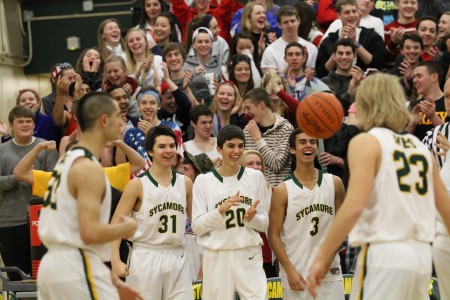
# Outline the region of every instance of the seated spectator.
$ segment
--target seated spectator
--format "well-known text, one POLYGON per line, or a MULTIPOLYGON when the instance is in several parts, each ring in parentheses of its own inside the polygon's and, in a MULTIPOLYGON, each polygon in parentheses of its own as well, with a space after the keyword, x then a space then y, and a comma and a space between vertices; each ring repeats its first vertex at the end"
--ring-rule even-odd
MULTIPOLYGON (((157 55, 162 55, 154 51, 156 47, 152 47, 152 45, 156 45, 157 41, 158 41, 154 33, 154 27, 156 19, 160 13, 165 12, 165 13, 169 12, 169 5, 163 0, 142 0, 142 9, 138 27, 142 29, 146 32, 146 38, 149 43, 150 50, 157 55)), ((179 23, 174 16, 173 16, 176 21, 176 28, 178 42, 182 40, 181 33, 181 27, 179 23)), ((162 50, 158 47, 159 51, 162 50)))
POLYGON ((244 114, 241 114, 242 101, 239 95, 239 92, 236 86, 232 82, 226 81, 219 84, 214 95, 213 100, 211 106, 211 110, 213 113, 213 123, 212 136, 217 137, 218 132, 227 125, 236 125, 242 128, 248 123, 244 118, 244 114))
POLYGON ((192 47, 195 51, 192 53, 187 55, 184 65, 184 70, 190 70, 194 76, 203 76, 208 82, 212 94, 214 90, 214 80, 220 81, 222 73, 220 55, 213 52, 213 36, 211 31, 205 27, 199 27, 194 32, 192 36, 192 47))
POLYGON ((357 59, 355 64, 362 69, 372 68, 381 69, 385 67, 386 53, 384 43, 380 35, 377 34, 374 29, 359 27, 360 14, 355 0, 337 0, 336 8, 343 25, 342 29, 328 35, 328 37, 323 39, 319 48, 319 52, 317 60, 317 68, 316 73, 319 78, 326 76, 329 71, 335 70, 336 66, 335 62, 332 56, 334 49, 334 45, 339 39, 348 38, 352 40, 356 48, 357 59))
POLYGON ((127 58, 127 65, 129 72, 138 82, 140 86, 151 85, 156 86, 161 85, 162 76, 163 76, 160 66, 163 58, 159 55, 155 55, 150 51, 148 43, 143 30, 139 28, 132 28, 127 33, 125 38, 127 58))
POLYGON ((217 141, 216 137, 211 136, 213 125, 213 113, 207 106, 199 105, 192 108, 189 114, 191 121, 191 126, 193 127, 195 135, 193 140, 188 141, 184 143, 184 149, 188 152, 193 155, 197 155, 201 153, 206 153, 213 163, 215 167, 221 166, 222 161, 222 157, 217 150, 217 141))
POLYGON ((261 79, 259 73, 255 74, 252 74, 251 61, 247 55, 243 54, 237 54, 232 56, 228 65, 228 76, 230 81, 234 83, 237 87, 239 91, 241 99, 247 92, 260 85, 261 79), (254 77, 256 77, 257 82, 254 81, 254 77))
POLYGON ((125 49, 126 45, 121 35, 121 31, 119 23, 116 19, 106 19, 99 25, 97 34, 98 46, 101 56, 105 59, 112 55, 120 56, 126 61, 127 59, 125 49))
POLYGON ((356 48, 352 41, 346 38, 338 40, 335 44, 334 52, 332 56, 335 64, 336 64, 336 70, 331 72, 326 76, 320 79, 326 84, 341 103, 344 109, 346 115, 350 106, 354 101, 355 91, 362 78, 363 70, 357 66, 353 66, 353 63, 356 57, 356 48))
POLYGON ((163 12, 158 15, 155 21, 154 32, 155 37, 157 40, 157 44, 162 50, 169 42, 180 42, 177 35, 175 18, 169 13, 163 12))
POLYGON ((218 22, 219 32, 220 36, 224 38, 228 43, 231 39, 229 31, 231 22, 232 15, 239 9, 244 6, 239 2, 234 0, 223 0, 219 2, 213 2, 210 0, 194 0, 191 8, 184 0, 171 0, 171 10, 180 23, 183 30, 182 36, 183 42, 186 40, 186 30, 188 22, 198 14, 208 14, 215 17, 218 22))
POLYGON ((221 65, 226 65, 229 58, 229 46, 226 40, 219 35, 219 29, 217 19, 207 14, 199 14, 192 19, 188 24, 186 40, 184 44, 185 51, 190 55, 194 55, 194 50, 192 47, 192 37, 193 33, 197 28, 202 27, 209 28, 213 36, 213 53, 219 55, 221 65))
POLYGON ((90 91, 96 91, 101 89, 103 72, 104 68, 104 58, 102 57, 98 48, 94 47, 95 48, 88 48, 84 50, 79 57, 76 64, 75 72, 79 74, 84 82, 89 86, 90 91))
MULTIPOLYGON (((41 104, 41 99, 39 94, 36 90, 32 89, 23 89, 19 91, 16 101, 16 105, 27 107, 32 110, 35 116, 35 123, 33 136, 39 138, 49 141, 55 141, 59 145, 60 140, 61 136, 60 132, 58 128, 55 124, 52 115, 47 115, 43 113, 43 108, 41 104)), ((7 134, 7 132, 4 132, 1 141, 3 143, 13 138, 7 134)))
POLYGON ((421 37, 423 45, 421 57, 423 61, 430 60, 438 60, 440 56, 439 49, 437 45, 437 38, 438 24, 435 18, 429 17, 424 17, 419 19, 416 26, 417 32, 420 37, 421 37))
POLYGON ((251 33, 254 39, 258 43, 257 45, 260 53, 263 53, 266 47, 272 43, 277 39, 277 34, 270 26, 266 19, 266 9, 264 4, 260 2, 248 2, 245 6, 243 11, 241 23, 241 30, 251 33))
POLYGON ((296 42, 290 42, 286 47, 284 53, 284 59, 288 65, 287 69, 284 73, 285 78, 286 78, 289 85, 290 93, 299 101, 303 99, 308 93, 308 88, 311 90, 312 85, 323 86, 322 89, 329 90, 324 83, 314 76, 314 70, 308 68, 304 69, 304 66, 307 59, 307 54, 303 46, 296 42))
MULTIPOLYGON (((266 20, 271 31, 274 32, 277 36, 281 36, 281 31, 277 23, 277 14, 280 6, 274 4, 272 0, 267 0, 263 1, 259 1, 257 2, 263 4, 265 8, 266 20)), ((239 32, 243 31, 242 27, 242 17, 244 13, 244 8, 241 8, 235 12, 232 17, 231 23, 230 30, 231 37, 234 37, 239 32)), ((254 2, 252 1, 246 3, 254 2)), ((258 37, 257 41, 260 39, 258 37)))
POLYGON ((386 48, 389 54, 390 61, 393 61, 400 53, 398 46, 404 34, 410 33, 416 31, 417 20, 415 16, 418 9, 418 4, 417 0, 396 0, 396 6, 398 10, 398 18, 394 21, 386 25, 384 29, 385 33, 385 40, 386 48))
MULTIPOLYGON (((257 46, 257 42, 249 32, 240 32, 234 36, 231 43, 230 52, 230 57, 231 57, 237 54, 245 54, 250 58, 251 62, 251 66, 252 74, 262 76, 262 72, 260 66, 260 56, 259 47, 257 46)), ((253 78, 254 82, 255 84, 255 78, 253 78)))
POLYGON ((63 63, 59 63, 55 65, 52 69, 50 76, 50 80, 52 92, 48 95, 42 98, 42 103, 44 111, 43 112, 47 115, 52 115, 53 111, 56 101, 56 93, 57 83, 60 78, 65 77, 69 79, 70 83, 75 83, 75 72, 73 67, 70 63, 64 62, 63 63))
POLYGON ((442 70, 438 62, 432 61, 425 61, 418 64, 416 68, 413 71, 414 77, 413 82, 418 94, 420 98, 417 100, 411 100, 409 105, 413 118, 409 123, 406 129, 406 131, 415 135, 421 140, 425 137, 426 133, 433 128, 446 122, 450 121, 450 119, 447 115, 444 103, 444 95, 439 86, 440 79, 443 75, 442 70))
MULTIPOLYGON (((362 27, 374 29, 384 40, 385 35, 384 30, 384 23, 380 18, 370 15, 370 13, 374 8, 374 0, 356 0, 357 6, 361 15, 360 23, 359 26, 362 27)), ((342 22, 340 17, 329 26, 327 30, 324 34, 323 38, 326 38, 331 32, 335 32, 342 28, 342 22)))
POLYGON ((312 6, 306 2, 301 2, 294 5, 297 10, 300 17, 301 22, 301 26, 298 27, 298 36, 312 43, 318 48, 323 37, 323 33, 320 28, 315 16, 314 10, 312 6))
POLYGON ((245 112, 251 119, 244 130, 246 150, 252 149, 257 150, 262 154, 265 171, 264 174, 268 182, 273 186, 277 185, 290 173, 291 167, 288 139, 293 127, 287 120, 277 114, 274 114, 271 108, 271 99, 269 94, 262 88, 256 88, 245 95, 244 104, 245 112))
POLYGON ((306 67, 314 69, 316 65, 317 52, 317 48, 311 43, 298 36, 298 28, 301 22, 297 10, 292 6, 282 6, 278 12, 277 19, 278 24, 282 31, 282 36, 266 48, 263 54, 261 62, 261 67, 264 73, 269 69, 275 70, 281 73, 285 71, 287 67, 287 64, 284 59, 279 53, 283 53, 286 46, 289 42, 297 42, 306 48, 308 53, 308 57, 306 67))
MULTIPOLYGON (((445 36, 450 36, 450 11, 446 11, 448 12, 443 13, 439 20, 438 27, 438 38, 439 38, 441 42, 445 36)), ((441 51, 445 51, 446 49, 445 45, 444 45, 441 43, 440 44, 440 49, 441 51)))

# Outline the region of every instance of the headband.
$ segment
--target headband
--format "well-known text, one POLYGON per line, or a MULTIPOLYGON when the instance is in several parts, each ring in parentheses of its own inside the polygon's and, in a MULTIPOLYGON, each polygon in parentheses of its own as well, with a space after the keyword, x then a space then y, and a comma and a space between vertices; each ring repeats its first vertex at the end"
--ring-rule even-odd
POLYGON ((207 32, 203 32, 206 33, 210 36, 211 40, 213 40, 213 35, 212 33, 208 28, 204 27, 200 27, 198 28, 197 28, 194 32, 192 36, 192 41, 194 41, 196 37, 199 33, 202 33, 202 32, 199 31, 205 31, 207 32))
POLYGON ((52 83, 55 83, 57 78, 62 70, 67 69, 73 69, 73 67, 70 63, 66 62, 61 63, 57 64, 51 74, 51 79, 52 83))
POLYGON ((201 25, 198 27, 202 27, 209 28, 209 24, 212 19, 212 16, 208 14, 206 14, 203 19, 202 22, 198 25, 201 25))
POLYGON ((161 104, 161 100, 159 94, 156 92, 152 90, 147 90, 147 91, 139 93, 137 96, 137 101, 140 102, 141 97, 144 95, 150 95, 154 96, 157 100, 159 104, 161 104))

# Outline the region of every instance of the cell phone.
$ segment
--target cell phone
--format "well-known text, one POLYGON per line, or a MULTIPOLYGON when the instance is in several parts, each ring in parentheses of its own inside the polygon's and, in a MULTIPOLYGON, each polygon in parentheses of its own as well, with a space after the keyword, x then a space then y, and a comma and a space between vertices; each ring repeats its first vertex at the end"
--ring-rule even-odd
POLYGON ((75 86, 76 83, 74 82, 70 84, 69 89, 69 96, 73 97, 74 96, 75 86))

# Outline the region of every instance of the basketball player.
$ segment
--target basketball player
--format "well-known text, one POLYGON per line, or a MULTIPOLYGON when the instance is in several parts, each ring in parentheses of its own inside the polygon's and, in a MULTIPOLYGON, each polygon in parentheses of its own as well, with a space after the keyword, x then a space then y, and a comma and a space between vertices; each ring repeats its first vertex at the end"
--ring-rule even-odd
POLYGON ((431 245, 435 232, 436 208, 442 216, 447 228, 450 228, 450 198, 439 175, 439 170, 426 146, 413 135, 402 133, 411 115, 406 110, 403 92, 397 78, 387 74, 377 73, 366 78, 356 92, 356 102, 358 109, 358 117, 364 130, 369 131, 356 136, 350 143, 348 154, 351 178, 345 200, 316 256, 308 274, 308 289, 313 296, 317 296, 317 287, 337 249, 349 232, 349 241, 352 246, 362 246, 355 275, 350 299, 429 299, 428 290, 432 262, 431 245))
POLYGON ((66 153, 54 169, 40 215, 39 234, 42 241, 48 249, 41 262, 38 274, 38 299, 120 299, 129 299, 143 299, 111 273, 103 263, 110 260, 111 249, 108 243, 121 238, 131 237, 137 229, 136 222, 129 217, 121 216, 120 221, 113 225, 108 224, 111 202, 111 195, 109 183, 97 159, 108 142, 117 139, 121 120, 119 107, 115 100, 106 94, 97 92, 88 94, 82 97, 77 104, 77 118, 82 134, 78 146, 66 153))
MULTIPOLYGON (((324 173, 314 167, 314 161, 317 154, 318 140, 311 137, 297 128, 289 136, 290 151, 296 158, 296 170, 274 189, 271 204, 269 228, 269 242, 280 263, 280 274, 283 290, 283 299, 313 299, 305 288, 306 281, 304 277, 311 264, 315 254, 326 234, 341 204, 345 194, 343 183, 339 177, 324 173)), ((317 299, 329 299, 344 300, 344 293, 339 256, 336 252, 326 274, 323 284, 318 291, 317 299)))
POLYGON ((138 230, 132 239, 133 243, 133 248, 129 258, 128 266, 120 260, 119 249, 119 241, 114 242, 112 262, 113 271, 118 275, 126 278, 127 283, 141 293, 144 299, 157 299, 184 300, 193 299, 192 285, 187 255, 183 247, 185 243, 185 226, 187 217, 191 218, 192 182, 188 177, 174 171, 171 167, 173 160, 177 154, 177 147, 176 134, 167 126, 157 126, 150 129, 145 139, 145 148, 152 161, 152 167, 132 180, 127 184, 112 220, 113 224, 120 222, 120 215, 130 215, 138 222, 138 230))
POLYGON ((266 279, 263 267, 263 261, 261 249, 262 240, 257 231, 264 232, 268 225, 268 216, 267 212, 270 194, 264 176, 260 171, 240 166, 240 158, 244 151, 244 145, 245 137, 243 132, 238 126, 230 125, 223 128, 217 136, 217 148, 223 159, 223 164, 217 169, 205 174, 201 174, 196 178, 193 191, 193 215, 192 228, 197 235, 199 244, 204 247, 203 260, 203 300, 229 300, 234 299, 236 290, 241 299, 256 300, 266 299, 266 279))

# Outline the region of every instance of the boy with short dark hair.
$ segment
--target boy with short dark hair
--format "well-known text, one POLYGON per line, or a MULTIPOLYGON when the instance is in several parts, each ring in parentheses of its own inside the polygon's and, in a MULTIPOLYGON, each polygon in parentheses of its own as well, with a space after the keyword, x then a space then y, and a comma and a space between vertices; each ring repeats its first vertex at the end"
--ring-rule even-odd
POLYGON ((266 279, 264 271, 261 248, 262 240, 257 231, 264 232, 268 225, 268 214, 269 194, 263 174, 259 171, 240 166, 240 159, 243 153, 245 140, 244 134, 238 126, 228 125, 219 132, 217 139, 218 151, 222 154, 223 160, 222 166, 206 174, 199 175, 195 181, 193 193, 193 219, 192 226, 194 231, 197 235, 199 244, 204 247, 203 260, 203 299, 216 299, 220 294, 220 299, 229 300, 233 299, 236 290, 242 299, 266 299, 266 279))

